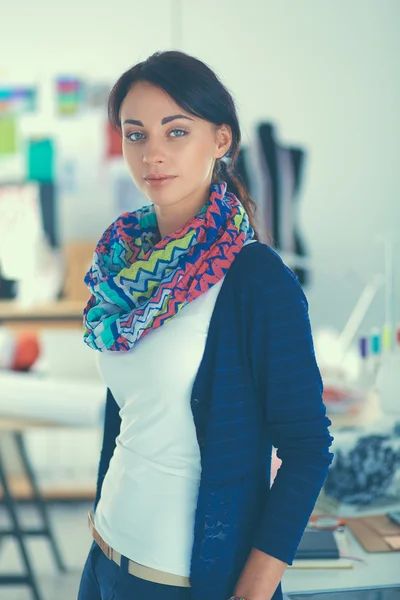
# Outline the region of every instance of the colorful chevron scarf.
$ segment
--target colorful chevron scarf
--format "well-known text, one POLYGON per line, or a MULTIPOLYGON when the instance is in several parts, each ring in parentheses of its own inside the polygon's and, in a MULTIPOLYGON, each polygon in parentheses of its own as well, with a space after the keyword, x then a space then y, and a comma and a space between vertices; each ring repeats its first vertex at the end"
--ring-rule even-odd
POLYGON ((84 280, 92 294, 84 311, 84 339, 87 346, 100 351, 129 351, 137 341, 152 330, 165 324, 185 306, 199 296, 224 277, 234 259, 246 241, 252 238, 254 234, 243 206, 233 194, 227 191, 226 183, 212 185, 210 199, 200 212, 187 224, 172 234, 160 239, 154 205, 146 206, 137 211, 123 214, 107 228, 96 247, 92 265, 84 280))

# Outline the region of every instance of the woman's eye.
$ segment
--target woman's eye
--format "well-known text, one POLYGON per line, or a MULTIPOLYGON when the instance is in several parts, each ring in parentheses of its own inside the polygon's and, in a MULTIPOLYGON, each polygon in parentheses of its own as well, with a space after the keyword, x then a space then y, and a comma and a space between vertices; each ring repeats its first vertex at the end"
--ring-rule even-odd
POLYGON ((126 138, 131 141, 137 141, 143 138, 139 137, 144 135, 144 134, 140 132, 133 132, 133 133, 126 135, 126 138))
MULTIPOLYGON (((125 136, 129 141, 134 142, 140 141, 146 136, 141 132, 133 132, 125 136)), ((171 131, 170 131, 168 135, 172 137, 182 137, 186 135, 187 135, 187 131, 178 128, 171 131)))
POLYGON ((172 137, 182 137, 187 134, 187 131, 186 131, 182 129, 175 129, 170 132, 170 135, 172 135, 172 137))

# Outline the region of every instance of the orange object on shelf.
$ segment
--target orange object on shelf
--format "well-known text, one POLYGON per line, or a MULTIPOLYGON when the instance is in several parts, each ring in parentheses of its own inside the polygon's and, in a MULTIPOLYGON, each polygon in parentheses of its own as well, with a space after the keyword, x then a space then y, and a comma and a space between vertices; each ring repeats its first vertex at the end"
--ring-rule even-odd
POLYGON ((35 332, 29 331, 19 332, 16 336, 15 354, 11 366, 11 370, 21 371, 25 371, 29 370, 39 357, 40 353, 40 348, 38 336, 35 332))

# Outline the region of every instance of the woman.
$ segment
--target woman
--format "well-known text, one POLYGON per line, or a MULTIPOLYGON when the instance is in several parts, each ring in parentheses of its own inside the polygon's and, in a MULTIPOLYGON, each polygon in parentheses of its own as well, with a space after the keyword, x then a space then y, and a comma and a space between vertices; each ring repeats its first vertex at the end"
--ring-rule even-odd
POLYGON ((84 312, 86 344, 98 351, 98 365, 108 389, 104 433, 95 506, 88 523, 94 540, 82 577, 78 600, 184 600, 227 600, 230 596, 255 600, 282 599, 280 581, 287 565, 291 563, 331 463, 329 424, 322 400, 322 384, 313 349, 307 303, 298 281, 272 249, 256 240, 252 201, 234 174, 234 163, 239 151, 240 129, 232 97, 211 70, 201 62, 180 52, 160 52, 122 74, 108 98, 111 123, 122 132, 124 159, 137 186, 153 204, 122 216, 106 230, 95 250, 93 264, 85 279, 92 295, 84 312), (282 465, 270 490, 271 445, 277 446, 282 465))

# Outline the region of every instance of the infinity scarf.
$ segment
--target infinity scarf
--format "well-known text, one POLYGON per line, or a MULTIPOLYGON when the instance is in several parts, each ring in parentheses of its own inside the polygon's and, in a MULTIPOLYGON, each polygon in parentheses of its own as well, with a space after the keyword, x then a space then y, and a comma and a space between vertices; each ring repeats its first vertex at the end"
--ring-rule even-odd
POLYGON ((210 198, 198 214, 184 226, 161 240, 154 205, 146 206, 134 212, 124 213, 106 229, 95 249, 92 266, 83 280, 91 292, 91 296, 83 312, 84 322, 84 342, 92 348, 101 351, 130 351, 136 342, 152 330, 165 324, 185 306, 222 279, 246 241, 253 238, 254 232, 249 223, 248 216, 239 200, 232 193, 228 192, 226 183, 212 184, 210 198))

